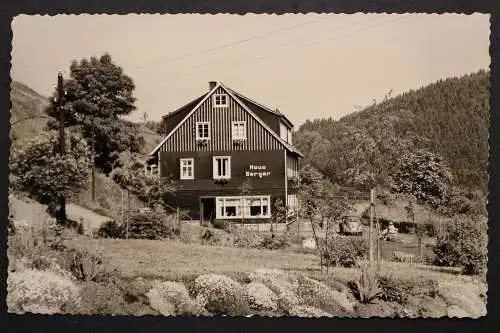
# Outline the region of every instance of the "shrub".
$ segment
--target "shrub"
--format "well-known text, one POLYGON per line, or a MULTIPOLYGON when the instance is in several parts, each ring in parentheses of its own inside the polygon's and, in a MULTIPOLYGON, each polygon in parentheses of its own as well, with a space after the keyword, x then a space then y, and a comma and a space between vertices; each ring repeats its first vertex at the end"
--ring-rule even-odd
POLYGON ((112 220, 104 222, 99 228, 98 231, 98 237, 103 238, 114 238, 118 239, 126 237, 125 236, 125 230, 124 226, 117 222, 113 220, 112 220))
POLYGON ((228 277, 223 275, 207 274, 196 278, 190 289, 190 293, 195 297, 197 302, 199 302, 211 313, 217 315, 223 314, 236 316, 249 314, 249 307, 246 299, 244 295, 243 287, 235 281, 228 277))
POLYGON ((248 230, 244 230, 238 229, 237 231, 233 232, 234 235, 233 244, 235 247, 244 248, 257 248, 260 246, 261 242, 261 237, 256 232, 248 230))
POLYGON ((214 245, 219 243, 220 241, 216 234, 213 230, 209 228, 205 228, 202 232, 201 237, 202 243, 205 244, 214 245))
POLYGON ((191 299, 185 286, 181 283, 168 281, 166 282, 160 283, 150 290, 146 295, 152 308, 156 310, 163 315, 198 315, 207 314, 203 306, 199 303, 191 299))
POLYGON ((84 250, 70 250, 71 259, 70 268, 72 272, 76 278, 82 281, 91 281, 96 279, 98 275, 103 271, 102 257, 98 252, 97 248, 93 249, 88 248, 84 250))
POLYGON ((434 249, 435 256, 435 264, 442 266, 458 266, 463 268, 463 273, 469 275, 478 274, 486 268, 487 256, 487 240, 486 223, 463 216, 458 216, 453 219, 453 221, 448 224, 444 233, 438 237, 436 245, 434 249))
POLYGON ((316 317, 314 318, 323 317, 332 317, 332 314, 329 313, 317 308, 310 306, 298 305, 300 306, 293 306, 289 313, 290 316, 305 317, 316 317))
POLYGON ((46 314, 64 313, 68 307, 79 303, 79 289, 69 277, 57 274, 53 272, 28 269, 23 269, 15 272, 10 272, 8 276, 8 289, 7 302, 9 311, 19 313, 28 312, 46 314))
POLYGON ((273 236, 266 236, 261 240, 259 245, 257 246, 260 248, 271 250, 283 249, 289 246, 289 244, 286 238, 282 236, 276 236, 276 234, 273 238, 273 236))
POLYGON ((436 281, 429 279, 418 278, 405 280, 392 277, 392 276, 385 275, 379 277, 380 291, 378 297, 387 302, 395 302, 402 305, 407 304, 410 296, 426 296, 434 298, 436 297, 438 290, 438 285, 436 281))
POLYGON ((276 294, 278 298, 278 306, 280 310, 286 313, 289 313, 293 307, 299 304, 299 299, 295 293, 297 288, 298 282, 285 272, 275 269, 258 269, 249 275, 252 282, 260 282, 263 284, 276 294))
POLYGON ((359 276, 356 281, 351 281, 349 284, 354 294, 358 300, 362 303, 369 303, 373 301, 378 295, 380 291, 379 286, 379 276, 378 272, 374 269, 363 263, 360 268, 360 272, 359 276))
POLYGON ((177 225, 175 222, 175 218, 173 215, 169 216, 161 212, 155 211, 149 212, 141 212, 133 214, 129 217, 129 221, 128 232, 129 238, 138 239, 151 239, 153 240, 171 238, 175 237, 178 233, 177 225))
POLYGON ((259 282, 252 282, 244 286, 244 294, 249 304, 250 308, 259 311, 276 311, 278 308, 278 297, 267 287, 263 284, 259 282))
POLYGON ((368 251, 368 246, 364 240, 365 239, 345 236, 334 236, 329 240, 327 248, 324 241, 320 244, 322 251, 322 256, 326 264, 333 266, 351 267, 355 266, 359 258, 365 256, 368 251))
POLYGON ((353 305, 347 298, 345 294, 332 289, 323 283, 307 277, 301 276, 298 280, 297 294, 300 297, 304 304, 319 308, 337 316, 344 316, 353 311, 353 305))
POLYGON ((214 220, 212 223, 214 228, 224 230, 229 230, 231 225, 229 224, 232 223, 226 220, 214 220))

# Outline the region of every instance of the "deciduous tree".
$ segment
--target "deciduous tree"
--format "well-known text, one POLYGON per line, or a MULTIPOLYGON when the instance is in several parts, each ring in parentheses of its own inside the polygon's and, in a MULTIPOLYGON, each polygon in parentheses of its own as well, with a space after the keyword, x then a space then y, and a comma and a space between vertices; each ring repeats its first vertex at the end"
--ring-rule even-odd
MULTIPOLYGON (((69 198, 77 194, 87 186, 90 169, 90 152, 86 140, 75 134, 70 133, 68 137, 69 145, 65 154, 61 156, 57 153, 59 145, 59 137, 56 131, 45 132, 27 142, 24 146, 12 150, 10 165, 10 172, 14 180, 13 184, 16 189, 26 192, 32 198, 43 204, 47 204, 51 207, 56 204, 58 198, 62 196, 69 198)), ((56 213, 58 223, 65 223, 67 217, 56 213)), ((57 212, 65 212, 59 208, 57 212)))

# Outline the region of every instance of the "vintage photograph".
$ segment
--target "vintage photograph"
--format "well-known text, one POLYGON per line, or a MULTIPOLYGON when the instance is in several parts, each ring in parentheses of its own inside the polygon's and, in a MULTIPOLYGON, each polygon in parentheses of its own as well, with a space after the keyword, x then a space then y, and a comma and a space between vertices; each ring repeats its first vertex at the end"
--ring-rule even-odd
POLYGON ((11 99, 10 130, 7 306, 10 313, 105 315, 326 317, 385 317, 396 318, 483 317, 487 313, 488 143, 490 120, 490 16, 485 14, 310 14, 274 15, 261 14, 231 15, 166 14, 17 16, 12 20, 11 99))

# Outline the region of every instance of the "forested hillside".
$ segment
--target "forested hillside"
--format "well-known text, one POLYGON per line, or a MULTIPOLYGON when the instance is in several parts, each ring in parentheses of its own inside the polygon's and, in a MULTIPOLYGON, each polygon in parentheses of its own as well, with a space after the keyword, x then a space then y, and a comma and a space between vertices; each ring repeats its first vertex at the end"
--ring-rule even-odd
POLYGON ((295 136, 295 144, 315 167, 334 181, 344 185, 356 185, 357 180, 351 171, 364 164, 367 169, 374 171, 378 182, 386 185, 390 184, 395 165, 402 153, 416 149, 424 149, 441 155, 449 167, 453 177, 453 184, 460 187, 487 190, 487 180, 490 80, 489 71, 482 71, 456 78, 448 78, 414 91, 410 91, 395 97, 389 97, 358 112, 351 114, 336 121, 332 119, 321 119, 308 121, 300 127, 295 136))

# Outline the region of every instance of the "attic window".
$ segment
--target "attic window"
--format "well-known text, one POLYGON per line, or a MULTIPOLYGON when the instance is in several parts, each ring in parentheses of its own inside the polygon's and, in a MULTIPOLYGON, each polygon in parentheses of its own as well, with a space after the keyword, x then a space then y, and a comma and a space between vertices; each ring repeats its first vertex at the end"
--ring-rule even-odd
POLYGON ((214 94, 213 97, 213 104, 215 108, 226 107, 228 106, 228 96, 225 94, 214 94))

